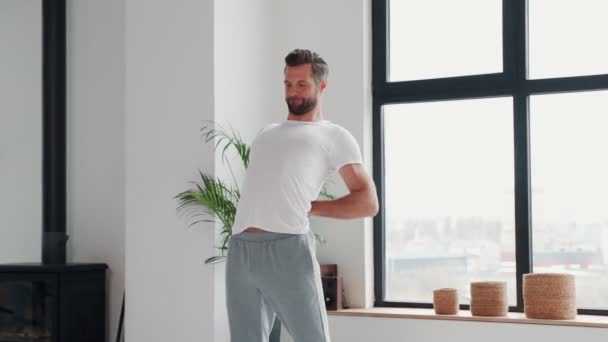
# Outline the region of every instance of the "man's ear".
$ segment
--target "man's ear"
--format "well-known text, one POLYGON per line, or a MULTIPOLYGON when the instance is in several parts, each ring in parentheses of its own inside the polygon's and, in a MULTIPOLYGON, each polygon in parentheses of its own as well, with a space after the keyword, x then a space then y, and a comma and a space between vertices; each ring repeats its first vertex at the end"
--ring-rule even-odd
POLYGON ((327 86, 327 80, 323 80, 320 85, 320 91, 323 92, 327 86))

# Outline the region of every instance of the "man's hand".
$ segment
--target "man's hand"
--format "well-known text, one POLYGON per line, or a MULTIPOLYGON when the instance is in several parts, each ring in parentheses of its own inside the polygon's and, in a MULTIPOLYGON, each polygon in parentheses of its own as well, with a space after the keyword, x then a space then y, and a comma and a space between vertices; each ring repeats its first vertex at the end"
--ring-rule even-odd
POLYGON ((379 208, 375 185, 373 180, 364 169, 362 164, 355 163, 343 166, 339 171, 341 176, 349 190, 350 194, 335 200, 317 200, 311 202, 311 208, 307 215, 312 215, 336 218, 349 219, 364 217, 375 216, 379 208))

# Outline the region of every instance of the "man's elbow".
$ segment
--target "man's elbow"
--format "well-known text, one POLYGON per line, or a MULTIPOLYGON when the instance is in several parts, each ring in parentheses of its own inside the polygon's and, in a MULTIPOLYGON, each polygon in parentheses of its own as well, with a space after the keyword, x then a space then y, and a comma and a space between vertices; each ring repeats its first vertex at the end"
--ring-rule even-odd
POLYGON ((368 206, 368 215, 366 216, 372 216, 370 217, 376 216, 379 210, 379 204, 375 189, 371 189, 370 194, 370 198, 368 206))
POLYGON ((379 210, 379 204, 376 192, 376 187, 372 184, 360 190, 351 190, 351 194, 356 193, 358 198, 357 201, 359 202, 357 206, 355 217, 359 218, 376 216, 379 210))
POLYGON ((376 216, 379 210, 379 205, 377 199, 374 199, 370 205, 369 213, 368 217, 369 216, 373 217, 376 216))

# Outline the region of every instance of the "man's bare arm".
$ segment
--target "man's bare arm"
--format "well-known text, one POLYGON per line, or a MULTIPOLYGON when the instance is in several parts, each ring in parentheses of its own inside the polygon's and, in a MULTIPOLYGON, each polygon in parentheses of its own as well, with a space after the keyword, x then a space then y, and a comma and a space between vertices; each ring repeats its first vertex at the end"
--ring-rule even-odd
POLYGON ((307 214, 311 215, 344 219, 351 219, 363 217, 375 216, 378 211, 378 202, 375 184, 373 180, 366 172, 362 164, 354 163, 356 164, 348 164, 342 167, 339 172, 349 190, 350 194, 334 200, 318 200, 311 202, 311 211, 307 214))

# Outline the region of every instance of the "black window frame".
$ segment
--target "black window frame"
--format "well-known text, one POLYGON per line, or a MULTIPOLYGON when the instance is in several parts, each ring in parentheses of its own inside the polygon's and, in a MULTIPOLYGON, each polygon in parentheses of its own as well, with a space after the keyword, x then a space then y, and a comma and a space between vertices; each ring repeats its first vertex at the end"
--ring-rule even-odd
MULTIPOLYGON (((372 0, 372 80, 373 114, 373 176, 376 184, 380 206, 378 214, 374 218, 374 290, 376 307, 392 307, 433 308, 432 303, 401 302, 385 301, 385 265, 384 140, 382 106, 388 104, 422 102, 443 100, 469 99, 508 96, 513 97, 513 104, 515 207, 515 225, 517 305, 508 307, 510 312, 523 312, 523 297, 522 293, 523 275, 532 271, 532 252, 530 167, 529 132, 530 128, 529 115, 529 99, 531 95, 566 93, 608 89, 608 74, 538 79, 528 79, 527 12, 528 0, 502 0, 502 50, 503 71, 498 73, 419 80, 388 82, 389 0, 372 0)), ((608 309, 578 309, 578 314, 608 315, 608 309)), ((469 305, 460 305, 461 310, 469 310, 469 305)))

